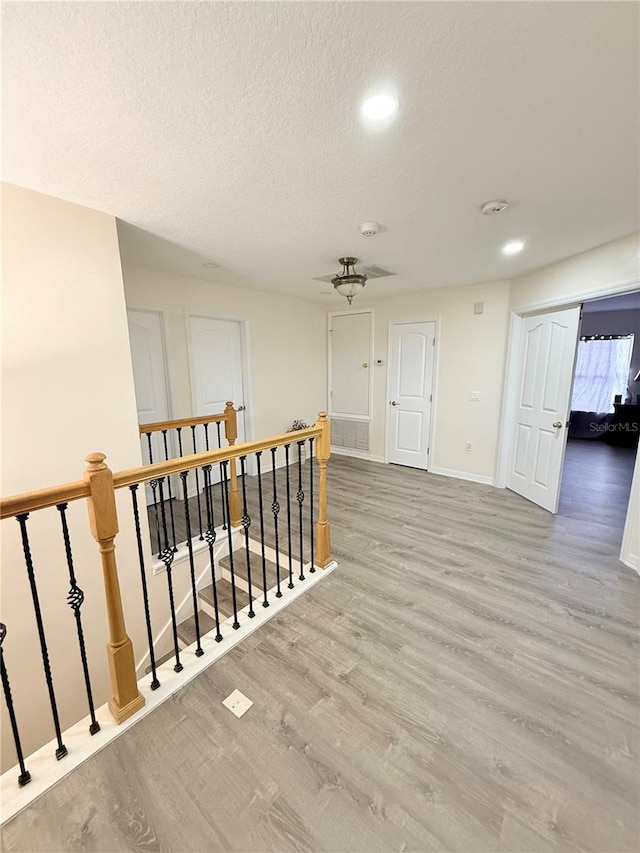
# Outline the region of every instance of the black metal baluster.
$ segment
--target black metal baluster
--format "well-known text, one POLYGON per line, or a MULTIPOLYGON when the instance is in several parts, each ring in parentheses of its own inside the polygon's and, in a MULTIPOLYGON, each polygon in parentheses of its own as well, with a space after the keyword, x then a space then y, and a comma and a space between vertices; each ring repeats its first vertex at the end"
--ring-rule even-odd
POLYGON ((290 484, 290 444, 285 444, 286 489, 287 507, 287 522, 288 544, 289 579, 288 588, 294 589, 293 576, 292 537, 291 522, 291 507, 290 484))
POLYGON ((248 614, 249 618, 253 618, 255 614, 253 607, 253 600, 251 570, 250 558, 249 533, 251 523, 251 519, 248 513, 246 494, 246 483, 245 478, 246 470, 245 466, 246 460, 246 455, 240 458, 242 488, 243 504, 242 525, 244 530, 247 567, 248 592, 250 601, 248 614))
POLYGON ((304 446, 304 441, 298 441, 298 489, 296 497, 299 507, 299 526, 300 546, 299 550, 300 564, 300 570, 299 581, 305 580, 303 569, 304 564, 303 529, 303 504, 305 495, 302 486, 302 449, 304 446))
MULTIPOLYGON (((216 540, 215 522, 213 504, 211 497, 211 488, 205 488, 207 523, 205 538, 207 542, 209 550, 210 564, 214 604, 214 610, 216 626, 216 634, 215 638, 216 642, 222 641, 223 637, 220 630, 220 625, 218 599, 214 555, 214 544, 216 540)), ((211 486, 211 474, 212 466, 208 465, 203 467, 205 486, 211 486)))
MULTIPOLYGON (((174 512, 172 490, 171 481, 171 477, 167 476, 167 485, 169 500, 170 518, 172 534, 173 547, 174 553, 177 552, 174 512)), ((165 461, 169 460, 167 433, 166 429, 162 430, 163 438, 165 461)))
POLYGON ((42 660, 49 696, 57 743, 58 744, 55 754, 58 760, 67 755, 67 749, 62 740, 60 724, 52 676, 48 650, 42 617, 34 567, 31 553, 27 529, 28 512, 16 517, 21 529, 22 543, 35 614, 40 643, 42 660))
POLYGON ((137 498, 137 491, 140 484, 134 484, 129 487, 131 493, 135 527, 137 543, 143 600, 152 677, 150 686, 152 690, 157 689, 160 685, 157 675, 149 604, 147 583, 145 570, 144 555, 137 498))
POLYGON ((32 780, 30 773, 26 768, 20 739, 8 674, 5 665, 3 643, 7 633, 5 624, 0 623, 0 672, 5 700, 9 716, 20 769, 20 774, 18 778, 18 783, 21 788, 32 780))
POLYGON ((181 434, 182 430, 182 427, 177 427, 176 429, 177 433, 179 452, 179 457, 182 458, 183 456, 182 438, 181 434))
MULTIPOLYGON (((157 498, 157 480, 151 480, 149 484, 152 491, 154 512, 157 538, 157 544, 158 558, 160 558, 162 547, 157 498)), ((152 435, 149 431, 146 434, 147 438, 150 464, 153 464, 152 435)))
POLYGON ((314 547, 315 543, 314 530, 314 444, 315 438, 310 436, 309 443, 310 466, 309 477, 310 523, 310 543, 311 559, 309 573, 315 573, 314 558, 315 560, 314 547))
MULTIPOLYGON (((198 467, 195 471, 198 514, 199 530, 199 540, 204 541, 202 522, 200 492, 198 467)), ((197 454, 196 425, 191 425, 193 453, 197 454)))
POLYGON ((276 566, 277 588, 276 597, 280 598, 282 595, 280 584, 280 564, 279 539, 278 518, 280 510, 280 505, 278 501, 277 492, 276 461, 276 447, 271 448, 272 464, 273 497, 271 507, 274 518, 275 548, 276 556, 276 566))
MULTIPOLYGON (((238 620, 237 609, 237 599, 235 577, 232 535, 231 525, 229 525, 227 530, 229 553, 229 564, 231 577, 232 595, 234 622, 232 626, 235 629, 239 629, 240 625, 238 620)), ((229 499, 228 476, 227 471, 228 465, 228 461, 221 461, 221 467, 222 479, 224 491, 224 503, 227 513, 229 518, 229 499)))
POLYGON ((174 653, 176 662, 173 668, 176 673, 182 671, 183 667, 180 661, 178 635, 172 575, 172 565, 174 558, 174 552, 169 542, 165 507, 164 502, 163 477, 158 480, 164 539, 164 547, 159 557, 165 565, 167 581, 174 646, 174 653))
POLYGON ((198 598, 195 573, 195 566, 191 533, 191 529, 190 512, 188 498, 188 480, 189 470, 180 473, 180 478, 182 482, 184 502, 186 531, 187 535, 187 544, 189 559, 191 583, 192 596, 194 612, 194 622, 195 626, 197 647, 195 653, 198 657, 203 655, 204 651, 201 646, 199 617, 198 598))
POLYGON ((263 594, 264 598, 262 604, 265 608, 269 606, 268 595, 268 589, 265 547, 264 532, 263 501, 262 490, 261 459, 262 451, 256 452, 258 481, 259 501, 260 531, 262 565, 263 585, 263 594))
MULTIPOLYGON (((221 422, 216 420, 217 436, 217 442, 219 450, 222 446, 221 429, 221 422)), ((223 499, 222 504, 223 526, 223 530, 227 530, 226 515, 226 510, 223 499)))
MULTIPOLYGON (((205 445, 207 453, 210 449, 209 436, 209 423, 204 424, 205 440, 205 445)), ((213 484, 211 481, 208 487, 210 492, 210 498, 213 507, 213 484)), ((222 506, 223 519, 225 514, 224 500, 221 500, 222 506)), ((227 529, 225 525, 223 529, 227 529)), ((221 496, 222 499, 222 493, 221 496)))
POLYGON ((75 619, 88 703, 91 721, 89 731, 92 736, 100 730, 100 726, 96 719, 94 703, 91 686, 81 614, 81 607, 84 600, 84 591, 78 586, 74 568, 71 544, 66 515, 68 503, 64 503, 56 505, 60 514, 70 585, 67 601, 73 611, 75 619))

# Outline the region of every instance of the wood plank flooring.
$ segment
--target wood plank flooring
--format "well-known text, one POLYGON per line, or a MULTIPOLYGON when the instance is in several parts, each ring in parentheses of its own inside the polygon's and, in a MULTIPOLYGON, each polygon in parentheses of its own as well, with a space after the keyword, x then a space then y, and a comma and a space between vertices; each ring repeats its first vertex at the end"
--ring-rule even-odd
POLYGON ((638 672, 640 577, 617 560, 621 526, 571 514, 553 517, 513 493, 397 467, 338 457, 330 461, 330 502, 334 551, 339 569, 6 826, 2 834, 3 850, 12 851, 257 851, 502 851, 592 851, 616 853, 640 850, 638 672), (236 687, 255 702, 239 721, 220 703, 236 687))

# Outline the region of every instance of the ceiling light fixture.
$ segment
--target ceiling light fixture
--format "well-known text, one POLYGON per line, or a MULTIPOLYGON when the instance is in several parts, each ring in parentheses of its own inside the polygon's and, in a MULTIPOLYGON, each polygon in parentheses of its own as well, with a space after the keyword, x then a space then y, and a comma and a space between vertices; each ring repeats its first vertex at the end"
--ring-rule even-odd
POLYGON ((502 248, 502 252, 504 255, 511 256, 519 254, 523 250, 525 245, 524 241, 520 240, 512 240, 504 244, 502 248))
POLYGON ((371 97, 364 101, 361 108, 362 115, 366 118, 377 121, 389 118, 397 112, 399 104, 397 98, 391 95, 382 94, 371 97))
POLYGON ((367 275, 356 273, 355 268, 358 259, 354 257, 344 257, 339 259, 339 263, 343 266, 343 270, 331 280, 333 286, 338 293, 346 298, 350 306, 353 299, 364 287, 367 280, 367 275))

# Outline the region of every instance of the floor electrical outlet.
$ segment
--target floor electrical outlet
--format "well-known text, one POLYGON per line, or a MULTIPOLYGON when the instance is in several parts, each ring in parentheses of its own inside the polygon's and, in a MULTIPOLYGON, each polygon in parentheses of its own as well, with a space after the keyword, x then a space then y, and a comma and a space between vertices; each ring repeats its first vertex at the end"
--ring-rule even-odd
POLYGON ((223 700, 222 704, 232 712, 238 718, 242 717, 253 704, 254 703, 238 690, 236 689, 225 699, 223 700))

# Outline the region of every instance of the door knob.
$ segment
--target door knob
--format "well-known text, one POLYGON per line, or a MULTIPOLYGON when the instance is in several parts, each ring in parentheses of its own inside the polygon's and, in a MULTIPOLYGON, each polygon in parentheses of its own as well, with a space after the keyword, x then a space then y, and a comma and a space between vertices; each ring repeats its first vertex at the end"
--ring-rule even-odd
POLYGON ((362 368, 368 368, 368 363, 366 362, 362 364, 362 368))
POLYGON ((397 401, 391 401, 390 404, 392 406, 397 407, 399 405, 397 401))
POLYGON ((239 406, 238 407, 236 410, 238 412, 244 411, 246 407, 243 405, 239 406))
POLYGON ((553 423, 553 427, 557 429, 561 429, 563 425, 562 422, 558 421, 557 421, 553 423))

